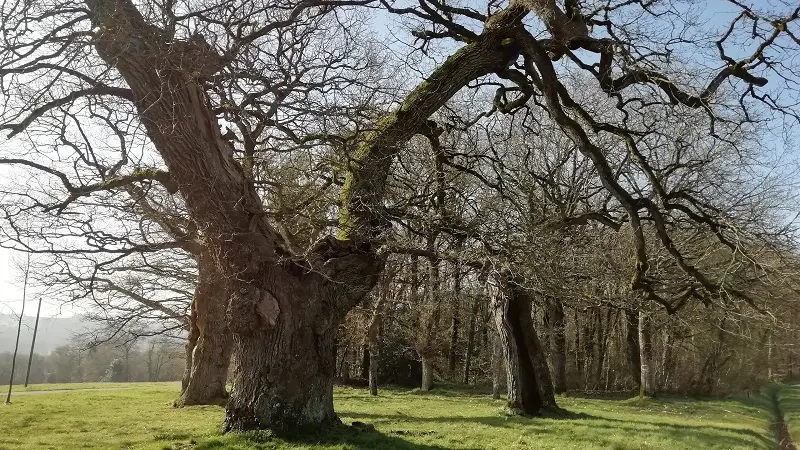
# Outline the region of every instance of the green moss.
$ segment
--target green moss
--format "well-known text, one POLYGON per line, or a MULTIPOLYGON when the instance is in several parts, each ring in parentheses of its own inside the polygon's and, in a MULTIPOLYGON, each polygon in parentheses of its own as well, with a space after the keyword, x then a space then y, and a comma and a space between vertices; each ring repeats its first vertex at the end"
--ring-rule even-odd
POLYGON ((159 175, 160 171, 156 169, 138 169, 131 173, 132 178, 133 177, 149 177, 153 178, 159 175))

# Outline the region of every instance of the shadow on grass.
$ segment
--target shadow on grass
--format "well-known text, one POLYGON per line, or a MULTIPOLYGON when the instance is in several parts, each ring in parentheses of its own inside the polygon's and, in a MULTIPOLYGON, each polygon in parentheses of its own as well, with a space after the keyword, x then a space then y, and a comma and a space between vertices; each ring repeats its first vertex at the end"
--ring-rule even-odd
MULTIPOLYGON (((294 448, 299 445, 303 445, 315 448, 319 446, 333 446, 356 450, 372 450, 376 449, 397 450, 451 450, 447 447, 409 442, 406 438, 384 434, 373 429, 358 428, 345 425, 340 425, 331 427, 300 429, 287 434, 264 431, 256 431, 233 433, 204 442, 198 443, 190 449, 195 450, 225 449, 235 445, 256 449, 264 449, 283 448, 280 444, 287 444, 287 448, 294 448)), ((401 432, 394 432, 403 436, 425 436, 431 432, 401 432)), ((470 450, 480 450, 476 448, 470 450)))
POLYGON ((752 430, 711 425, 695 425, 618 419, 561 409, 538 417, 505 415, 474 417, 451 416, 419 417, 400 414, 381 414, 347 413, 346 416, 357 420, 374 421, 399 421, 425 423, 473 423, 498 428, 498 433, 502 432, 501 428, 513 428, 517 426, 530 426, 545 425, 541 420, 555 420, 587 428, 586 436, 593 436, 592 429, 606 429, 627 434, 633 437, 646 432, 661 434, 679 440, 684 440, 688 437, 700 442, 716 446, 746 448, 753 445, 754 440, 760 444, 757 448, 774 450, 775 443, 763 435, 752 430))

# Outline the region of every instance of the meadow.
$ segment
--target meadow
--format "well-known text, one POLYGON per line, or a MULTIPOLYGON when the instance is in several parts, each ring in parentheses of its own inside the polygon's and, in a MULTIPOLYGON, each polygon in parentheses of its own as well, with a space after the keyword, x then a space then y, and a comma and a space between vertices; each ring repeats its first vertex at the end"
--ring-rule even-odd
MULTIPOLYGON (((371 397, 363 389, 337 388, 335 394, 336 406, 344 425, 334 429, 308 430, 285 436, 262 432, 222 435, 218 431, 225 410, 217 405, 178 409, 171 407, 179 388, 177 383, 94 384, 42 385, 17 389, 11 405, 0 405, 0 449, 150 449, 154 450, 261 449, 396 449, 419 450, 478 449, 776 449, 777 445, 774 398, 767 392, 747 398, 703 399, 668 397, 653 399, 599 399, 565 396, 558 398, 564 411, 551 417, 530 418, 507 415, 502 402, 479 392, 454 389, 439 389, 423 393, 416 390, 383 389, 378 397, 371 397), (375 429, 347 426, 355 421, 374 425, 375 429)), ((794 431, 800 430, 800 389, 776 386, 782 413, 794 431)))

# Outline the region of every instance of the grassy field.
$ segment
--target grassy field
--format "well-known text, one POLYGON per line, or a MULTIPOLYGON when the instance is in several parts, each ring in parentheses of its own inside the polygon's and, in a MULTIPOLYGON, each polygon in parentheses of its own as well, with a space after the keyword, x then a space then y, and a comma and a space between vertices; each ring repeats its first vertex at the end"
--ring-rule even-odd
MULTIPOLYGON (((421 450, 472 449, 775 449, 770 402, 766 396, 745 400, 715 400, 703 401, 675 398, 652 400, 609 400, 563 397, 558 400, 567 411, 563 418, 523 418, 506 416, 502 411, 503 402, 481 395, 442 390, 428 393, 400 390, 385 390, 375 399, 362 390, 336 388, 336 408, 345 424, 357 421, 375 424, 376 432, 361 431, 348 427, 324 431, 310 430, 300 436, 280 437, 264 433, 221 436, 218 431, 223 414, 222 407, 195 407, 176 409, 171 406, 179 386, 174 383, 114 384, 30 386, 27 390, 96 389, 22 394, 14 397, 11 405, 0 405, 0 449, 149 449, 160 450, 251 449, 394 449, 421 450)), ((790 410, 785 407, 785 415, 796 423, 800 409, 790 410)), ((787 389, 782 396, 800 399, 800 391, 787 389)))

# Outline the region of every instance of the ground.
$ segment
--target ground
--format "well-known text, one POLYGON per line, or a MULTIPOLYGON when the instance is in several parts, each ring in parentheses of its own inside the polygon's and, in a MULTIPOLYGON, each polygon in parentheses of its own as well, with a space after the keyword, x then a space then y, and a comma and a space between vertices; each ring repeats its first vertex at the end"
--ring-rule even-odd
MULTIPOLYGON (((556 418, 522 418, 505 415, 502 400, 494 400, 482 393, 438 389, 430 393, 395 389, 382 391, 379 397, 370 397, 364 390, 337 388, 335 394, 336 407, 345 425, 356 421, 374 425, 375 430, 346 427, 328 431, 310 430, 298 436, 279 437, 264 433, 222 436, 218 433, 224 408, 213 406, 176 409, 171 406, 179 388, 177 383, 138 383, 131 384, 43 385, 17 389, 11 405, 0 405, 0 449, 151 449, 155 450, 256 449, 395 449, 418 450, 479 449, 775 449, 776 443, 773 422, 774 407, 767 396, 754 396, 749 399, 696 400, 677 398, 635 400, 559 397, 559 403, 567 411, 556 418)), ((782 388, 783 413, 796 435, 800 429, 800 389, 782 388)))

